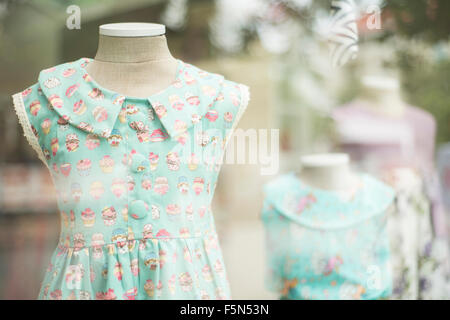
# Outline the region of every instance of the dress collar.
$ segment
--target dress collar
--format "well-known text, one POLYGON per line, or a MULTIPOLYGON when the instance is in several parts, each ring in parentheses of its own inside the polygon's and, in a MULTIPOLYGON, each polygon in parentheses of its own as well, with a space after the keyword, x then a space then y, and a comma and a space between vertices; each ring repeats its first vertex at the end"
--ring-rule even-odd
MULTIPOLYGON (((393 189, 369 174, 359 174, 358 183, 350 190, 343 192, 330 191, 309 186, 300 180, 293 171, 270 182, 264 186, 264 192, 266 196, 266 202, 276 209, 275 211, 278 215, 298 224, 310 228, 326 230, 331 230, 350 227, 369 219, 375 216, 385 214, 387 209, 394 199, 395 194, 393 189)), ((269 221, 267 213, 263 216, 263 220, 269 221)))
POLYGON ((114 128, 123 104, 129 100, 147 102, 151 105, 169 136, 173 139, 177 139, 185 134, 190 127, 200 121, 219 96, 224 80, 223 76, 204 71, 179 59, 175 81, 165 89, 146 98, 133 98, 112 91, 102 87, 86 72, 85 67, 93 59, 85 58, 81 59, 43 70, 39 76, 39 82, 43 93, 47 98, 51 107, 70 124, 84 131, 108 138, 114 128))

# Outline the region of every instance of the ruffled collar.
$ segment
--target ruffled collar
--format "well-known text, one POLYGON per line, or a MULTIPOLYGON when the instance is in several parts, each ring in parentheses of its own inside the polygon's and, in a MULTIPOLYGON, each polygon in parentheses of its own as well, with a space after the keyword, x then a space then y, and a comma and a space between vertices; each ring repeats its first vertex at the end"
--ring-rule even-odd
MULTIPOLYGON (((264 190, 266 197, 266 201, 272 206, 276 208, 275 212, 288 219, 306 227, 318 229, 329 230, 343 228, 359 223, 372 217, 384 213, 392 202, 395 195, 393 189, 383 183, 370 175, 366 174, 360 174, 358 179, 359 183, 351 190, 344 192, 337 192, 320 189, 309 186, 301 181, 294 172, 282 176, 269 183, 264 186, 264 190)), ((263 214, 263 219, 267 219, 275 211, 268 211, 263 214)))
POLYGON ((186 133, 188 129, 202 118, 220 95, 224 78, 220 75, 207 72, 178 59, 176 78, 171 85, 158 93, 145 98, 135 98, 125 96, 102 87, 86 72, 85 67, 93 59, 81 58, 79 60, 63 64, 41 71, 38 80, 43 93, 47 98, 51 107, 64 119, 72 125, 89 133, 93 133, 106 138, 110 136, 122 107, 123 103, 149 102, 170 137, 175 139, 186 133))

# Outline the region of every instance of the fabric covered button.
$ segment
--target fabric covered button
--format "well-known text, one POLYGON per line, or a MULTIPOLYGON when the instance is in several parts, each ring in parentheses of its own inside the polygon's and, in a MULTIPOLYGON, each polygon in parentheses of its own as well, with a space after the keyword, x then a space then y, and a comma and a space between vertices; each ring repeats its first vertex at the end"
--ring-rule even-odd
POLYGON ((132 201, 128 209, 128 213, 132 218, 137 219, 142 219, 146 217, 148 213, 149 207, 147 203, 145 201, 141 200, 135 200, 133 201, 132 201))
POLYGON ((132 171, 136 172, 140 172, 145 171, 148 169, 149 165, 149 161, 144 155, 140 154, 135 154, 132 156, 131 167, 132 171))

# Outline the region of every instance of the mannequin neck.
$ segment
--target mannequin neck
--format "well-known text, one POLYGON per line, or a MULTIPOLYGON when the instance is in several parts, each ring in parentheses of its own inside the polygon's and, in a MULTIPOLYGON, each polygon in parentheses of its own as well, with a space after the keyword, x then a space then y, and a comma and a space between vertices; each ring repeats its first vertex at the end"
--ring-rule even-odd
POLYGON ((406 106, 402 98, 398 82, 395 78, 371 77, 366 77, 363 81, 363 94, 362 99, 368 102, 368 105, 377 112, 389 115, 396 116, 402 115, 406 106))
POLYGON ((349 162, 341 159, 343 155, 337 154, 325 154, 323 155, 316 155, 303 157, 301 162, 302 168, 299 174, 299 178, 304 182, 310 186, 326 190, 343 191, 352 188, 355 184, 355 176, 350 168, 349 162))
POLYGON ((168 47, 166 37, 163 35, 159 36, 139 37, 115 37, 100 35, 97 52, 95 58, 95 60, 103 62, 122 63, 138 63, 173 59, 173 58, 168 47))
POLYGON ((129 37, 115 37, 100 35, 98 49, 94 61, 87 65, 86 70, 95 81, 105 88, 122 95, 140 98, 146 98, 153 94, 161 91, 165 89, 175 80, 178 61, 170 53, 165 36, 129 37))

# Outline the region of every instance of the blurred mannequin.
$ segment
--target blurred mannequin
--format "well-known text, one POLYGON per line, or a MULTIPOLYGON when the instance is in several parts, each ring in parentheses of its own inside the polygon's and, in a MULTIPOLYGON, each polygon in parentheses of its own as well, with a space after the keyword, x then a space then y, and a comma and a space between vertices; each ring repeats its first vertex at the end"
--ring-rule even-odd
POLYGON ((395 116, 400 116, 405 112, 406 106, 401 96, 400 85, 398 79, 391 77, 367 75, 362 77, 361 81, 363 88, 361 99, 368 102, 368 106, 375 109, 375 111, 388 115, 395 116))
POLYGON ((301 180, 310 186, 322 189, 340 191, 354 187, 356 182, 356 176, 351 172, 349 162, 349 157, 347 154, 337 153, 332 153, 330 154, 317 154, 304 156, 300 158, 302 169, 298 175, 301 180))
POLYGON ((94 60, 87 65, 86 70, 97 83, 110 90, 128 96, 144 98, 163 90, 171 84, 176 77, 177 61, 171 54, 166 41, 164 25, 145 23, 118 23, 100 26, 98 49, 94 60))

